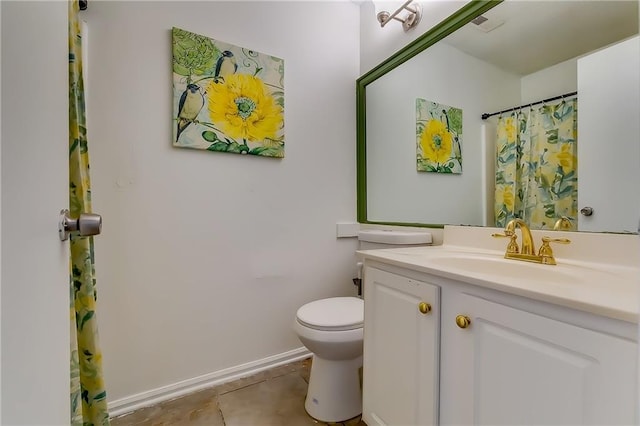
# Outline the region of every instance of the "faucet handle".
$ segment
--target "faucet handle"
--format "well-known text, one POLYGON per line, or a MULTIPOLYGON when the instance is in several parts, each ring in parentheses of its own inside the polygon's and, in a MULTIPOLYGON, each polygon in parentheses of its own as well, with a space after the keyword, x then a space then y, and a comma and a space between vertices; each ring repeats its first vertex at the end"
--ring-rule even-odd
POLYGON ((541 260, 543 264, 555 265, 556 263, 550 243, 569 244, 571 240, 564 238, 553 238, 546 236, 542 236, 542 245, 539 250, 538 255, 542 258, 541 260))
POLYGON ((519 247, 516 240, 517 240, 517 234, 513 232, 505 231, 506 232, 502 234, 498 233, 495 233, 491 234, 492 237, 497 238, 510 238, 510 241, 507 246, 506 253, 519 253, 519 247))
POLYGON ((568 244, 572 241, 566 238, 552 238, 547 236, 543 236, 542 239, 543 244, 552 242, 562 244, 568 244))

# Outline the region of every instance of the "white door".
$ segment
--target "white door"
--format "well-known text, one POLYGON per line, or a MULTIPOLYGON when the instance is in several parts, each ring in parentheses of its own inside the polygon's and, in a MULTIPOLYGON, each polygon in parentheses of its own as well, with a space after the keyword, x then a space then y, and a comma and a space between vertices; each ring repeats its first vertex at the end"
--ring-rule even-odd
POLYGON ((437 424, 438 386, 439 287, 427 283, 373 268, 368 266, 365 270, 365 298, 363 408, 363 419, 369 426, 396 425, 424 425, 437 424))
POLYGON ((2 256, 1 283, 1 423, 9 425, 69 425, 69 244, 59 241, 57 227, 59 210, 68 207, 68 90, 67 1, 39 2, 1 1, 1 78, 2 84, 1 125, 1 194, 2 200, 1 223, 2 256))
POLYGON ((637 187, 640 180, 640 123, 638 119, 640 110, 640 37, 635 37, 582 58, 578 60, 578 210, 591 206, 593 214, 589 216, 578 214, 578 229, 588 231, 637 232, 640 218, 640 192, 637 187))

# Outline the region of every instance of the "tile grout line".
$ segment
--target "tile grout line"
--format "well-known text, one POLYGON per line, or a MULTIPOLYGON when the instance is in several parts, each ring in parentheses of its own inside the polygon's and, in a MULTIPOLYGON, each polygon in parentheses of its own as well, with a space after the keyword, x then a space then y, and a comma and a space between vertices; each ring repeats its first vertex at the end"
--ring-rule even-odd
POLYGON ((219 413, 222 420, 222 426, 226 426, 226 421, 224 415, 220 406, 220 402, 218 397, 216 397, 216 403, 217 409, 219 413))
MULTIPOLYGON (((293 370, 272 376, 259 381, 254 382, 231 390, 225 391, 221 393, 217 393, 218 396, 226 395, 226 394, 237 391, 237 390, 244 389, 250 386, 256 385, 267 381, 273 379, 285 376, 290 374, 297 373, 301 376, 304 381, 308 383, 308 381, 303 377, 301 373, 302 369, 293 369, 293 370)), ((214 390, 215 388, 209 388, 214 390)), ((223 386, 225 385, 220 385, 223 386)))
POLYGON ((258 381, 236 388, 221 393, 217 393, 217 396, 221 396, 226 395, 233 392, 255 385, 266 382, 266 381, 270 379, 266 379, 258 381))

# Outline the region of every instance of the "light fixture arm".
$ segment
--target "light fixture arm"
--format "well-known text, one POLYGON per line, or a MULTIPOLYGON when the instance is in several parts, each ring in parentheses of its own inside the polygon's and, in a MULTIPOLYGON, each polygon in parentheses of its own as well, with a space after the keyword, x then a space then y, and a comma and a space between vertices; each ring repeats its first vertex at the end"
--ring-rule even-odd
POLYGON ((390 20, 396 20, 402 22, 404 31, 406 32, 410 29, 415 27, 420 21, 422 13, 422 9, 419 3, 409 6, 414 0, 408 0, 400 6, 396 11, 391 14, 385 11, 382 11, 377 14, 377 18, 383 28, 390 20), (404 19, 397 16, 402 10, 406 10, 409 12, 404 19))

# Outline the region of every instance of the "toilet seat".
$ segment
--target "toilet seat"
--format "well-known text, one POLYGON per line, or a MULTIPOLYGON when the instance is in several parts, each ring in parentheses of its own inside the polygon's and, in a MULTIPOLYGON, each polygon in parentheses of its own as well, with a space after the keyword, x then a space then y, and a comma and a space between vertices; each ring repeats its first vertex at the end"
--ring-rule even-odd
POLYGON ((317 330, 324 331, 342 331, 358 329, 363 327, 364 313, 364 303, 362 299, 355 297, 333 297, 314 301, 306 304, 299 308, 296 316, 299 323, 306 327, 317 330))

